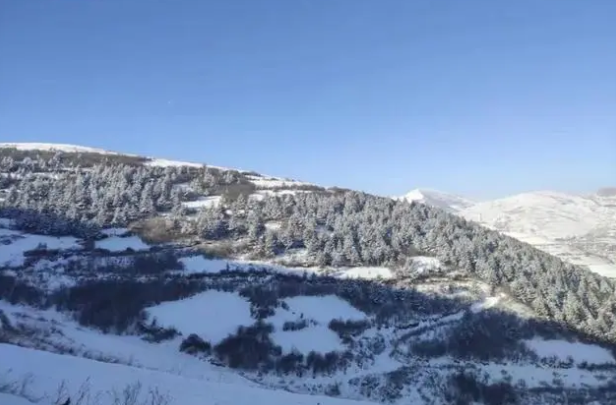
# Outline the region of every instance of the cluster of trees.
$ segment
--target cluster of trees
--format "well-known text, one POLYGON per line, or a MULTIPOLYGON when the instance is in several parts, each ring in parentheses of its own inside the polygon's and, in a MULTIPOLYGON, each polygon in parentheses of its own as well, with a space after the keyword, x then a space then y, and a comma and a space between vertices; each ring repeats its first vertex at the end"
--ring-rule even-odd
POLYGON ((184 221, 186 227, 207 239, 241 239, 250 241, 252 248, 266 256, 273 256, 294 249, 305 249, 304 261, 308 265, 357 266, 362 265, 413 268, 413 256, 419 251, 435 256, 448 267, 459 269, 489 284, 494 289, 501 289, 528 306, 541 316, 616 342, 616 282, 590 272, 584 268, 570 264, 521 242, 440 210, 418 204, 410 204, 358 193, 337 195, 314 193, 302 193, 297 195, 271 196, 259 201, 239 199, 227 207, 211 207, 202 210, 195 220, 184 221), (278 222, 279 227, 265 227, 272 221, 278 222))
MULTIPOLYGON (((197 235, 204 239, 240 244, 256 255, 267 258, 302 249, 304 264, 326 266, 391 266, 403 271, 414 271, 413 256, 419 252, 436 257, 447 267, 458 269, 489 284, 494 289, 502 289, 542 317, 578 330, 598 339, 616 342, 616 285, 614 281, 562 261, 531 246, 435 208, 419 204, 402 202, 355 192, 324 192, 317 190, 293 194, 271 195, 256 200, 247 195, 255 190, 245 173, 207 168, 172 167, 162 168, 145 166, 139 161, 117 161, 110 157, 80 166, 61 154, 35 156, 6 156, 0 158, 0 171, 9 174, 1 178, 7 189, 0 215, 15 217, 20 228, 55 234, 70 233, 88 235, 100 226, 125 225, 137 219, 152 217, 164 212, 172 219, 180 234, 197 235), (182 203, 206 195, 222 195, 221 204, 205 207, 194 213, 186 209, 182 203)), ((394 318, 409 319, 395 307, 404 299, 413 312, 430 311, 444 313, 456 306, 450 302, 418 302, 412 291, 405 293, 391 289, 364 289, 360 283, 344 284, 334 280, 313 284, 291 281, 278 290, 296 294, 304 290, 334 291, 385 322, 394 318)), ((258 299, 268 303, 253 305, 256 319, 265 319, 277 304, 271 289, 261 288, 258 299)), ((26 296, 31 293, 24 287, 23 292, 26 296)))

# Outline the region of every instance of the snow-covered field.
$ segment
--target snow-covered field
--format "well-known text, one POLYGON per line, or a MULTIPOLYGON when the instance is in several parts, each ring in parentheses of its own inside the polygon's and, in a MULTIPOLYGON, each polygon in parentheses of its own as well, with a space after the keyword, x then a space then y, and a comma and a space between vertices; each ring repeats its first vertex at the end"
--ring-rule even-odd
MULTIPOLYGON (((127 385, 141 384, 143 388, 140 393, 140 400, 146 399, 150 391, 154 390, 169 399, 169 405, 237 405, 241 404, 298 405, 359 405, 363 403, 323 396, 298 395, 286 391, 260 388, 246 384, 234 384, 214 382, 196 378, 186 377, 161 371, 95 361, 77 357, 62 355, 10 345, 0 344, 0 375, 13 377, 30 376, 32 383, 27 388, 30 396, 48 399, 50 405, 56 399, 58 387, 64 384, 69 392, 75 396, 85 386, 93 398, 98 395, 104 405, 112 405, 114 393, 120 394, 127 385)), ((13 401, 14 397, 5 396, 8 400, 13 401)), ((8 405, 12 402, 1 402, 8 405)))
POLYGON ((285 352, 290 352, 295 349, 301 353, 307 354, 311 351, 323 353, 340 350, 344 348, 340 339, 333 331, 328 328, 329 322, 335 319, 345 320, 366 320, 367 316, 336 296, 322 296, 316 297, 300 296, 284 299, 289 309, 277 308, 275 315, 267 319, 275 328, 273 336, 275 342, 282 347, 285 352), (293 321, 308 320, 308 327, 297 331, 284 331, 283 326, 285 322, 293 321))
POLYGON ((251 315, 249 301, 234 292, 222 292, 213 290, 204 292, 183 300, 163 303, 147 309, 147 313, 161 326, 174 328, 184 335, 187 336, 193 333, 213 343, 218 343, 236 331, 239 326, 249 326, 255 322, 251 315))
POLYGON ((95 246, 96 248, 108 250, 112 252, 120 252, 124 251, 128 249, 139 250, 146 250, 150 248, 150 246, 144 242, 140 237, 136 236, 121 237, 117 236, 112 236, 95 242, 95 246))
POLYGON ((24 253, 40 248, 44 248, 52 250, 80 249, 79 239, 72 237, 53 237, 49 236, 28 234, 3 228, 0 228, 0 265, 6 265, 13 267, 24 265, 25 259, 24 253))
POLYGON ((524 342, 528 347, 541 357, 555 357, 564 361, 570 357, 576 363, 587 362, 590 364, 615 363, 613 356, 608 350, 597 346, 575 342, 570 342, 559 340, 552 340, 534 339, 524 342))

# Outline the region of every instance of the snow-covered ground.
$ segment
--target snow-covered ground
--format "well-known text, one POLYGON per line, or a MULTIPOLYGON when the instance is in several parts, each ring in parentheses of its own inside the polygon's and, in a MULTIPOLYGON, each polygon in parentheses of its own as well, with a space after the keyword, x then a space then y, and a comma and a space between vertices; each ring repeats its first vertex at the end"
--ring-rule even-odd
POLYGON ((221 197, 219 196, 211 196, 207 197, 203 197, 193 201, 184 202, 182 203, 185 207, 193 209, 198 209, 202 207, 211 207, 216 206, 220 203, 221 197))
POLYGON ((389 268, 383 267, 354 267, 350 268, 345 268, 337 270, 332 273, 333 276, 341 278, 368 279, 390 279, 394 277, 393 272, 389 268))
MULTIPOLYGON (((119 394, 128 385, 141 384, 142 388, 140 399, 145 399, 150 391, 154 390, 169 399, 169 405, 236 405, 240 404, 297 405, 358 405, 367 403, 322 396, 300 395, 281 390, 270 390, 243 384, 219 383, 152 370, 118 364, 110 364, 77 357, 62 355, 10 345, 0 344, 0 376, 7 375, 12 377, 29 376, 32 382, 28 388, 29 394, 35 397, 48 398, 50 403, 56 399, 58 387, 64 384, 74 397, 85 386, 93 397, 99 395, 103 405, 112 404, 114 391, 119 394)), ((6 396, 11 400, 15 398, 6 396)))
POLYGON ((541 357, 555 357, 564 361, 571 357, 576 364, 583 362, 590 364, 596 364, 615 363, 613 355, 607 350, 598 346, 575 342, 570 342, 559 340, 553 340, 533 339, 525 341, 526 346, 528 347, 541 357))
POLYGON ((52 250, 80 249, 79 239, 72 237, 53 237, 49 236, 28 234, 3 228, 0 228, 0 265, 6 265, 14 267, 23 265, 25 260, 25 253, 41 247, 52 250))
POLYGON ((266 319, 276 327, 273 336, 274 342, 282 347, 283 351, 287 353, 296 350, 303 354, 307 354, 312 351, 323 353, 343 350, 344 346, 337 334, 328 328, 329 322, 334 319, 347 320, 366 320, 366 315, 351 306, 346 302, 335 296, 313 297, 305 296, 284 299, 289 309, 277 308, 275 315, 266 319), (308 321, 308 326, 303 329, 295 331, 283 331, 284 322, 293 322, 304 320, 308 321))
POLYGON ((466 198, 433 190, 424 190, 416 189, 397 199, 419 202, 441 208, 530 244, 537 248, 571 263, 588 267, 592 271, 604 276, 616 278, 616 255, 610 252, 609 246, 616 246, 616 198, 610 195, 580 195, 549 191, 529 192, 495 200, 474 203, 466 198))
POLYGON ((73 145, 52 143, 0 143, 0 148, 8 148, 27 151, 39 150, 42 151, 56 151, 72 153, 79 153, 77 152, 88 153, 107 154, 109 155, 118 153, 96 148, 73 145))
POLYGON ((455 195, 427 189, 415 189, 400 197, 395 197, 395 199, 421 203, 432 206, 438 207, 447 211, 454 212, 458 212, 474 205, 474 202, 468 199, 455 195))
POLYGON ((130 248, 136 251, 141 250, 147 250, 151 247, 149 245, 142 241, 140 237, 136 236, 121 237, 117 236, 112 236, 95 242, 95 247, 100 249, 104 249, 108 250, 112 252, 121 252, 126 250, 130 248))
POLYGON ((159 325, 166 327, 173 327, 185 336, 194 333, 214 344, 218 343, 230 335, 234 334, 239 326, 250 326, 255 322, 251 315, 249 302, 234 292, 225 292, 210 290, 179 301, 167 302, 151 307, 146 310, 149 316, 157 321, 159 325))

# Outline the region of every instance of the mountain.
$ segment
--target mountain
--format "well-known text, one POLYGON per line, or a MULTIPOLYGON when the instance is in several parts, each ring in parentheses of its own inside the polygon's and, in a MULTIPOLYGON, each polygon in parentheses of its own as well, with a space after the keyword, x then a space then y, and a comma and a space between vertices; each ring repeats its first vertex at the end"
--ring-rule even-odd
POLYGON ((459 214, 470 220, 476 221, 501 232, 531 244, 549 253, 554 254, 572 263, 583 265, 600 274, 616 278, 616 254, 612 248, 616 243, 616 198, 600 193, 588 196, 545 191, 521 194, 501 199, 479 203, 460 211, 459 214))
POLYGON ((452 212, 458 212, 474 205, 474 202, 468 199, 456 195, 440 192, 435 190, 419 189, 414 189, 405 195, 397 198, 411 202, 412 201, 429 205, 443 209, 452 212))
POLYGON ((613 188, 606 187, 590 195, 580 195, 549 191, 530 192, 499 199, 474 203, 461 197, 436 191, 414 190, 399 199, 415 201, 451 212, 532 245, 571 263, 584 266, 599 274, 616 278, 616 253, 613 248, 616 243, 616 196, 613 192, 613 188))
POLYGON ((94 405, 244 404, 248 403, 324 405, 358 403, 405 404, 610 404, 616 402, 616 281, 588 271, 509 236, 435 207, 239 170, 73 147, 12 146, 0 147, 0 400, 8 403, 33 402, 50 405, 67 402, 94 405))

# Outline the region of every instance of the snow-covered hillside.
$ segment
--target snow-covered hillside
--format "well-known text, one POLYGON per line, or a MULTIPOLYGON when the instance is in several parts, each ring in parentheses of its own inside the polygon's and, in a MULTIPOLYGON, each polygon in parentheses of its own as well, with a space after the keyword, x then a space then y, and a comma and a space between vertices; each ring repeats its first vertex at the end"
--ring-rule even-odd
MULTIPOLYGON (((71 405, 137 405, 278 403, 315 404, 343 404, 353 400, 388 404, 447 405, 564 404, 608 404, 616 402, 616 327, 611 309, 615 307, 616 283, 476 224, 437 209, 340 189, 331 189, 256 173, 144 157, 47 147, 0 148, 0 400, 29 400, 45 405, 64 403, 70 390, 71 405), (92 397, 100 393, 99 402, 78 402, 82 383, 92 397), (116 400, 120 395, 135 396, 138 390, 146 402, 116 400)), ((432 193, 432 201, 471 203, 432 193)), ((609 226, 592 231, 609 237, 609 226)), ((413 199, 430 205, 426 195, 413 199)))
POLYGON ((48 143, 0 143, 0 148, 11 149, 15 149, 23 151, 35 151, 56 152, 79 153, 92 153, 108 155, 117 154, 119 153, 109 151, 102 149, 68 144, 48 143))
POLYGON ((612 188, 605 188, 592 195, 578 195, 549 191, 529 192, 505 198, 475 203, 462 197, 431 190, 414 190, 400 198, 409 201, 415 201, 443 209, 530 244, 544 251, 557 256, 571 263, 586 266, 593 271, 609 277, 616 277, 616 199, 612 188))
POLYGON ((597 194, 588 196, 544 191, 521 194, 506 198, 479 203, 460 211, 460 215, 533 245, 538 248, 562 258, 572 263, 586 266, 597 273, 611 277, 616 277, 616 253, 612 250, 616 243, 616 198, 597 194))
POLYGON ((452 212, 457 212, 472 206, 474 203, 473 201, 456 195, 440 192, 435 190, 421 189, 415 189, 397 199, 405 200, 410 202, 413 201, 433 206, 452 212))

